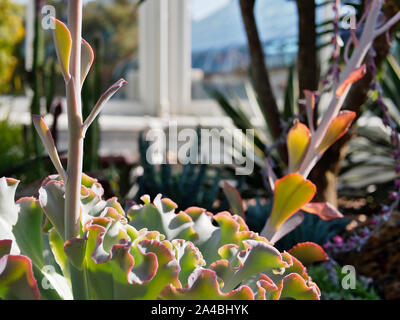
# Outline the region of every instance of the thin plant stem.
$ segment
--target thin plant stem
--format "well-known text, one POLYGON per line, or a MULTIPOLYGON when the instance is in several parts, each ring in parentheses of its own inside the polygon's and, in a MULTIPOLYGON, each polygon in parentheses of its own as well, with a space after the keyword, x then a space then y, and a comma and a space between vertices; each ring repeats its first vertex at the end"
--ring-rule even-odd
POLYGON ((67 102, 68 130, 69 136, 67 174, 65 201, 65 233, 66 239, 79 236, 80 198, 83 156, 82 114, 81 105, 81 86, 80 82, 81 46, 82 18, 82 0, 71 0, 69 3, 69 8, 68 23, 71 34, 72 40, 70 71, 71 77, 67 84, 67 102))
MULTIPOLYGON (((81 102, 81 54, 82 32, 82 0, 69 0, 69 6, 68 23, 71 34, 72 42, 70 65, 70 73, 71 77, 67 83, 67 104, 68 126, 69 139, 68 148, 67 180, 65 184, 65 235, 67 239, 78 237, 80 233, 80 213, 81 207, 80 202, 83 159, 82 111, 81 102)), ((74 299, 87 299, 87 290, 86 279, 84 270, 79 270, 70 263, 71 282, 74 299)))

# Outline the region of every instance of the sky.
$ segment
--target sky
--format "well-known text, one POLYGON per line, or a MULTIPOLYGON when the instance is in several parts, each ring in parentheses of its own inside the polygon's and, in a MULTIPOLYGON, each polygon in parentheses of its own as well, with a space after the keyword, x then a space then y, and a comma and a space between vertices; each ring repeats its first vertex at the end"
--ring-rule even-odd
POLYGON ((230 0, 192 0, 192 16, 194 20, 199 20, 205 17, 219 9, 227 4, 230 0))
MULTIPOLYGON (((192 16, 194 20, 199 20, 205 17, 219 9, 228 3, 231 0, 191 0, 192 12, 192 16)), ((13 0, 14 2, 26 4, 28 0, 13 0)))

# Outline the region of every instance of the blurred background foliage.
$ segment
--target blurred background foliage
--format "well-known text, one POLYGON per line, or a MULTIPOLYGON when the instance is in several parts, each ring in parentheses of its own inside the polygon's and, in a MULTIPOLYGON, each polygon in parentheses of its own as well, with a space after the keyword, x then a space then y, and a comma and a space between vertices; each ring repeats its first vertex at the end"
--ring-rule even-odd
POLYGON ((14 126, 9 124, 7 118, 0 121, 0 158, 0 172, 1 172, 9 168, 11 164, 15 163, 19 163, 25 157, 24 150, 22 128, 19 126, 14 126))
MULTIPOLYGON (((118 79, 122 77, 124 70, 132 61, 137 52, 138 46, 138 32, 137 5, 134 1, 126 0, 116 0, 114 1, 91 1, 85 4, 83 13, 85 22, 83 26, 83 37, 90 43, 101 41, 101 46, 107 49, 102 52, 102 65, 101 78, 105 80, 98 89, 101 93, 118 79)), ((45 3, 55 6, 59 19, 66 21, 66 16, 67 10, 66 1, 56 0, 50 0, 45 3)))
POLYGON ((321 291, 321 299, 324 300, 380 300, 381 298, 371 286, 371 283, 362 278, 356 279, 356 287, 353 289, 344 289, 341 284, 347 273, 342 273, 342 269, 338 266, 329 266, 328 270, 323 264, 309 267, 308 272, 321 291))
POLYGON ((17 56, 20 43, 23 39, 24 35, 24 7, 20 5, 11 2, 11 0, 2 0, 0 3, 0 94, 7 93, 13 87, 19 88, 21 85, 21 78, 15 71, 19 60, 17 56))

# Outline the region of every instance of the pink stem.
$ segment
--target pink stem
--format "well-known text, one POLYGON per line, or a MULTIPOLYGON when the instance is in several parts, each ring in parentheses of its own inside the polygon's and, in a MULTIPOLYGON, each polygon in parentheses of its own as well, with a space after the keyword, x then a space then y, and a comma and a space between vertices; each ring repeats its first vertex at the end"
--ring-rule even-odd
POLYGON ((81 44, 82 22, 82 0, 69 0, 69 9, 68 24, 72 39, 72 44, 70 66, 71 79, 67 82, 67 104, 69 140, 67 174, 68 178, 65 186, 66 190, 65 195, 65 233, 66 239, 79 236, 80 222, 80 196, 83 158, 82 114, 81 105, 81 82, 80 78, 81 62, 81 44))

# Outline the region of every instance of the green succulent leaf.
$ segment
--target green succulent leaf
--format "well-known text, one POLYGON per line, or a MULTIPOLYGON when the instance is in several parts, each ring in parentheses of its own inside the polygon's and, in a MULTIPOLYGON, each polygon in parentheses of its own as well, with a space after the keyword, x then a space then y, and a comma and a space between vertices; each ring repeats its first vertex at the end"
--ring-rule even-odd
POLYGON ((254 295, 252 291, 249 287, 245 286, 240 287, 227 293, 223 293, 220 288, 216 273, 212 270, 199 268, 192 273, 187 284, 184 288, 176 288, 170 285, 165 288, 160 295, 160 299, 177 300, 254 300, 254 295))
POLYGON ((53 34, 54 44, 56 49, 58 60, 60 64, 62 73, 66 81, 70 79, 71 76, 69 72, 69 65, 71 54, 72 41, 71 34, 68 29, 66 25, 59 20, 54 19, 55 24, 55 28, 53 34))
POLYGON ((102 238, 106 230, 105 227, 110 221, 98 221, 104 218, 98 218, 87 227, 88 235, 85 254, 85 266, 91 299, 113 299, 113 289, 112 268, 109 263, 104 263, 109 259, 109 255, 101 248, 102 238))
MULTIPOLYGON (((44 299, 72 299, 70 276, 71 266, 85 273, 90 299, 277 299, 281 298, 318 299, 320 294, 319 289, 308 275, 305 267, 296 257, 316 258, 314 254, 320 252, 311 244, 303 244, 289 252, 281 253, 265 238, 249 230, 243 218, 225 211, 214 215, 201 208, 193 207, 176 213, 177 205, 169 199, 163 199, 159 195, 152 204, 148 196, 142 196, 143 205, 135 205, 126 213, 115 197, 103 201, 103 189, 96 179, 83 175, 81 193, 81 231, 78 237, 64 240, 64 183, 59 176, 49 176, 43 183, 39 191, 39 200, 24 197, 14 204, 16 180, 3 179, 0 184, 0 198, 13 201, 3 201, 0 214, 2 231, 8 238, 0 238, 0 298, 38 298, 36 288, 44 299), (29 257, 11 255, 15 238, 16 248, 29 257), (49 256, 42 253, 50 247, 54 257, 49 265, 49 256), (14 213, 10 217, 3 213, 8 210, 14 213), (48 221, 42 226, 44 212, 48 221), (42 286, 38 288, 33 275, 42 286), (61 268, 62 274, 56 273, 61 268), (47 234, 41 233, 45 228, 47 234)), ((291 221, 294 215, 284 221, 283 226, 291 221)))
POLYGON ((305 265, 308 266, 316 262, 320 262, 325 261, 329 259, 328 256, 321 246, 317 244, 310 242, 303 242, 305 243, 300 243, 296 245, 288 251, 291 255, 295 257, 299 260, 305 265))
POLYGON ((17 255, 10 255, 6 254, 0 260, 0 299, 36 300, 40 299, 40 293, 35 279, 33 273, 31 260, 25 256, 17 255))
POLYGON ((275 283, 267 276, 263 274, 260 274, 260 280, 256 282, 257 288, 257 300, 276 300, 278 297, 279 293, 279 289, 275 283))
POLYGON ((176 258, 178 260, 181 270, 179 274, 179 279, 183 287, 187 284, 190 274, 198 268, 205 266, 205 262, 200 251, 192 242, 181 239, 176 239, 172 241, 172 248, 176 258))
POLYGON ((72 44, 72 40, 70 32, 66 25, 59 20, 54 19, 55 24, 55 28, 53 33, 53 37, 55 45, 57 55, 61 68, 65 81, 71 78, 70 74, 69 69, 71 50, 72 44))
POLYGON ((62 271, 65 276, 69 277, 70 274, 69 269, 68 263, 67 256, 64 250, 64 242, 63 240, 55 229, 54 227, 49 233, 49 244, 50 246, 56 262, 58 264, 62 271))
POLYGON ((249 231, 247 226, 242 218, 237 215, 233 216, 228 212, 221 212, 215 215, 211 214, 200 208, 193 207, 187 209, 185 212, 193 219, 194 225, 194 229, 199 236, 199 238, 193 243, 199 248, 202 253, 204 258, 208 265, 220 258, 218 250, 225 245, 232 244, 239 246, 242 250, 244 247, 243 239, 268 241, 266 239, 259 237, 256 233, 249 231), (218 225, 214 226, 213 221, 218 225))
MULTIPOLYGON (((2 186, 9 185, 8 187, 4 188, 0 192, 4 195, 8 193, 8 203, 2 200, 0 206, 5 205, 13 210, 7 211, 16 215, 11 214, 8 218, 10 223, 6 228, 12 231, 12 237, 8 237, 1 234, 0 239, 7 239, 11 240, 12 246, 10 253, 18 252, 25 256, 29 257, 32 265, 32 269, 36 278, 39 283, 51 283, 47 288, 39 287, 42 296, 46 298, 58 299, 63 298, 68 298, 72 297, 65 278, 61 275, 57 273, 51 259, 44 256, 44 247, 42 230, 43 214, 42 210, 38 202, 35 198, 22 198, 13 204, 15 191, 17 184, 15 179, 2 179, 7 183, 2 186)), ((6 225, 3 222, 2 226, 6 225)))
POLYGON ((245 250, 238 251, 236 255, 237 262, 230 263, 226 260, 220 260, 211 265, 210 268, 216 271, 218 275, 224 282, 223 291, 229 291, 236 287, 245 280, 261 273, 274 271, 289 267, 288 263, 284 261, 279 251, 272 246, 262 241, 250 240, 244 240, 245 250))
POLYGON ((85 256, 86 247, 87 239, 83 238, 74 238, 67 240, 64 245, 64 251, 69 260, 72 264, 73 266, 79 270, 82 270, 83 265, 85 256))
POLYGON ((127 215, 130 220, 130 224, 137 229, 147 228, 151 230, 156 230, 165 235, 167 240, 180 239, 184 239, 189 241, 193 241, 198 237, 193 228, 193 221, 187 213, 181 212, 175 215, 175 210, 177 206, 174 202, 169 199, 161 199, 161 194, 154 200, 154 204, 149 203, 142 206, 133 206, 127 213, 127 215))
POLYGON ((30 257, 33 263, 34 264, 41 269, 45 264, 43 253, 44 245, 43 247, 42 231, 41 233, 42 227, 43 215, 42 211, 35 198, 23 198, 17 201, 17 204, 19 208, 18 220, 13 229, 13 233, 15 237, 22 254, 30 257))
POLYGON ((280 294, 280 299, 287 299, 287 298, 299 300, 317 300, 320 294, 318 289, 314 286, 308 286, 305 280, 299 275, 295 273, 292 273, 284 277, 279 286, 282 288, 280 294))
POLYGON ((271 214, 263 231, 262 230, 262 235, 268 239, 272 239, 279 228, 291 217, 313 198, 316 191, 315 185, 308 180, 305 180, 299 173, 291 173, 278 180, 275 182, 273 206, 271 214))
POLYGON ((39 202, 42 209, 46 216, 62 239, 64 239, 65 230, 64 223, 64 195, 65 189, 64 182, 55 180, 56 176, 50 176, 43 184, 39 191, 39 202))
POLYGON ((295 172, 299 169, 311 139, 311 134, 309 128, 305 125, 299 122, 297 122, 290 130, 287 136, 287 145, 289 161, 289 172, 295 172))
POLYGON ((156 299, 163 288, 170 283, 180 287, 178 277, 180 269, 179 264, 171 250, 172 246, 171 242, 163 242, 163 237, 157 232, 148 232, 144 229, 139 231, 127 224, 123 217, 113 211, 113 216, 93 218, 87 225, 86 230, 88 235, 85 258, 85 263, 90 287, 95 290, 91 292, 92 298, 101 299, 156 299))

